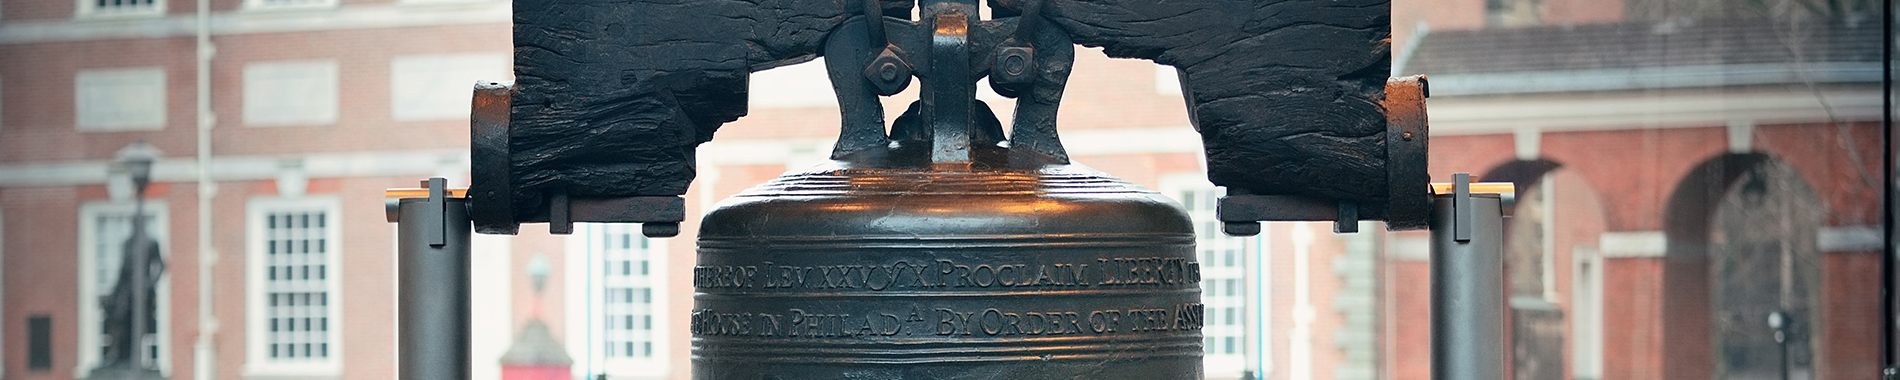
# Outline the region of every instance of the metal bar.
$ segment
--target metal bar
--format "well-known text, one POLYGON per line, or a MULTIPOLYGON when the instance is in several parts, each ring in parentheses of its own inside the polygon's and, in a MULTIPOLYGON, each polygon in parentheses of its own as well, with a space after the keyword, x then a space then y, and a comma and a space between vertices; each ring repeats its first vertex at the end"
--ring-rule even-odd
POLYGON ((930 51, 929 76, 924 77, 924 87, 920 94, 923 103, 922 114, 929 121, 932 144, 931 163, 944 168, 959 167, 967 168, 971 161, 971 153, 975 83, 968 58, 971 52, 969 33, 971 22, 970 17, 975 11, 974 4, 948 3, 940 4, 934 17, 930 51))
POLYGON ((470 256, 472 227, 467 210, 468 200, 464 198, 405 198, 398 202, 398 375, 401 380, 464 380, 470 377, 470 256), (432 231, 444 235, 444 245, 433 245, 425 238, 432 231))
POLYGON ((1431 304, 1432 378, 1437 380, 1502 379, 1505 360, 1503 327, 1504 298, 1502 253, 1503 249, 1502 213, 1500 199, 1496 194, 1458 194, 1433 196, 1430 234, 1431 246, 1431 304), (1458 215, 1469 212, 1469 225, 1455 227, 1460 231, 1468 231, 1470 239, 1461 241, 1455 238, 1454 227, 1458 215), (1455 210, 1454 204, 1466 205, 1469 210, 1455 210), (1457 196, 1469 197, 1466 202, 1454 202, 1457 196))

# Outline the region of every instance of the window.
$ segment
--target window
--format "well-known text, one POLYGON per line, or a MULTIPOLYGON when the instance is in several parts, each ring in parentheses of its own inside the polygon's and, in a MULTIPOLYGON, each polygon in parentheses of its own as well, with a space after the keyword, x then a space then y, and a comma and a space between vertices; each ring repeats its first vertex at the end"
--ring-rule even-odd
POLYGON ((323 9, 334 8, 337 4, 337 0, 244 0, 244 6, 246 10, 287 10, 310 9, 323 9))
POLYGON ((79 71, 75 79, 75 97, 76 123, 79 131, 117 131, 162 130, 166 117, 166 75, 162 67, 146 67, 125 69, 96 69, 79 71))
POLYGON ((484 54, 452 54, 400 56, 391 61, 391 80, 392 118, 396 120, 465 120, 469 117, 473 87, 477 81, 510 81, 511 56, 503 54, 484 54))
POLYGON ((1245 269, 1247 239, 1229 236, 1223 233, 1215 212, 1219 199, 1224 192, 1206 181, 1199 173, 1164 181, 1164 192, 1182 204, 1195 224, 1196 250, 1202 276, 1202 302, 1205 307, 1203 332, 1206 370, 1209 375, 1227 376, 1240 374, 1245 368, 1247 351, 1246 322, 1247 315, 1245 269))
POLYGON ((164 0, 77 0, 75 16, 83 18, 103 18, 122 17, 159 16, 163 15, 166 9, 166 4, 164 0))
POLYGON ((337 65, 334 60, 313 60, 309 61, 288 61, 254 62, 245 65, 243 72, 243 119, 246 126, 296 126, 327 125, 335 122, 338 117, 338 88, 337 65))
POLYGON ((27 368, 29 372, 40 372, 49 371, 53 368, 52 351, 52 317, 45 315, 35 315, 28 318, 27 329, 28 341, 28 349, 27 368))
POLYGON ((663 309, 665 304, 664 240, 645 238, 637 224, 583 224, 578 232, 568 245, 581 251, 568 253, 568 273, 587 273, 587 276, 570 276, 569 289, 588 289, 583 292, 569 292, 569 305, 586 309, 569 311, 569 326, 581 325, 588 326, 582 334, 586 339, 569 340, 569 354, 577 357, 576 371, 593 374, 653 376, 666 373, 668 347, 665 340, 667 316, 663 309))
MULTIPOLYGON (((124 247, 133 234, 134 203, 128 200, 89 203, 81 207, 79 233, 79 308, 80 314, 77 371, 89 371, 100 363, 106 341, 105 311, 99 300, 110 295, 117 284, 124 257, 124 247)), ((145 336, 141 339, 145 364, 165 374, 170 373, 170 274, 173 269, 169 267, 157 280, 155 306, 145 336)), ((144 206, 146 232, 159 243, 160 256, 169 261, 174 255, 170 252, 167 208, 165 202, 148 200, 144 206)))
POLYGON ((258 198, 248 205, 247 299, 247 375, 334 375, 339 367, 340 288, 337 271, 340 245, 337 224, 338 204, 334 198, 258 198))

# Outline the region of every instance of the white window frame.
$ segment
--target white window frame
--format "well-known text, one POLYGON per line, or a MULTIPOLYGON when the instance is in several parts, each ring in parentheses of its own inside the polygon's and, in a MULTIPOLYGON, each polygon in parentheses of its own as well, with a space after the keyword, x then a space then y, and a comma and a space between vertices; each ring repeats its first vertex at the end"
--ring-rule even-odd
POLYGON ((160 66, 102 68, 98 69, 83 69, 74 74, 74 107, 73 112, 75 128, 81 132, 156 131, 163 130, 168 117, 169 79, 164 67, 160 66), (87 110, 105 105, 92 105, 87 101, 88 83, 148 79, 155 76, 157 80, 157 92, 152 94, 157 100, 156 115, 152 120, 98 120, 94 117, 89 117, 87 110))
POLYGON ((148 6, 123 6, 101 7, 97 4, 99 0, 75 0, 75 8, 74 17, 78 19, 111 19, 157 17, 163 16, 168 9, 166 0, 151 0, 152 4, 148 6))
POLYGON ((345 252, 341 232, 344 223, 339 198, 332 196, 290 197, 255 197, 248 200, 246 207, 246 248, 245 319, 246 358, 242 376, 294 376, 331 377, 340 375, 344 344, 342 337, 344 297, 340 287, 347 277, 340 265, 340 258, 345 252), (267 303, 264 284, 266 228, 265 218, 269 213, 284 210, 320 210, 326 213, 326 272, 328 323, 328 357, 323 359, 291 362, 270 359, 267 341, 268 336, 267 303))
POLYGON ((258 61, 245 63, 242 70, 241 103, 240 116, 245 127, 289 127, 334 125, 340 118, 340 67, 335 59, 313 59, 307 60, 258 61), (314 73, 327 76, 327 88, 316 89, 317 94, 295 94, 299 96, 308 95, 314 101, 329 103, 316 105, 327 108, 319 110, 313 115, 302 117, 277 118, 269 115, 269 111, 252 108, 259 103, 273 101, 272 96, 259 80, 277 70, 312 69, 314 73))
MULTIPOLYGON (((130 217, 134 212, 135 202, 127 201, 99 201, 82 204, 79 211, 79 250, 78 283, 79 335, 74 373, 76 377, 83 376, 100 364, 101 357, 103 312, 98 302, 99 260, 99 246, 120 247, 124 242, 101 242, 103 231, 98 230, 97 219, 107 215, 130 217)), ((157 280, 155 313, 158 329, 152 333, 156 334, 157 357, 154 362, 162 375, 171 376, 171 329, 171 274, 176 272, 169 237, 169 214, 166 202, 148 199, 145 203, 148 233, 158 242, 161 255, 167 258, 167 271, 157 280)))
POLYGON ((1577 246, 1572 249, 1573 261, 1573 301, 1571 305, 1572 321, 1572 359, 1573 378, 1579 380, 1599 380, 1603 373, 1603 350, 1604 334, 1603 330, 1604 284, 1604 269, 1605 259, 1595 247, 1577 246))
POLYGON ((305 1, 294 3, 273 3, 269 0, 243 0, 242 10, 248 12, 292 11, 307 10, 321 10, 334 9, 338 7, 339 0, 325 0, 305 1))
MULTIPOLYGON (((4 210, 0 210, 0 257, 6 257, 5 252, 5 240, 4 235, 5 225, 4 210)), ((0 379, 6 378, 5 373, 7 356, 4 344, 0 344, 0 379)), ((4 272, 5 274, 4 260, 0 260, 0 295, 5 294, 4 287, 4 272)), ((0 301, 0 316, 5 316, 5 303, 0 301)), ((0 342, 6 342, 4 328, 0 328, 0 342)), ((5 104, 1 101, 0 104, 5 104)))
POLYGON ((470 4, 490 4, 499 0, 398 0, 397 3, 400 6, 448 6, 470 4))
POLYGON ((565 267, 566 279, 566 326, 570 326, 565 340, 569 354, 576 358, 571 370, 578 374, 606 374, 612 378, 666 378, 672 373, 670 354, 676 347, 669 341, 672 311, 667 309, 670 287, 667 277, 667 245, 670 239, 648 239, 647 257, 649 269, 647 277, 652 293, 650 302, 653 321, 651 328, 653 348, 647 358, 606 358, 602 342, 599 337, 604 336, 604 315, 602 284, 604 267, 594 262, 603 259, 598 252, 605 233, 623 233, 640 234, 641 226, 636 224, 607 224, 577 223, 577 233, 570 235, 566 241, 565 267))
POLYGON ((1203 347, 1205 373, 1212 377, 1237 377, 1249 368, 1248 353, 1252 347, 1247 332, 1251 321, 1249 304, 1251 289, 1247 275, 1250 262, 1251 248, 1246 239, 1224 235, 1216 215, 1216 205, 1224 190, 1207 181, 1204 174, 1196 172, 1165 175, 1161 178, 1160 189, 1164 195, 1182 205, 1192 221, 1196 232, 1196 260, 1200 266, 1202 294, 1201 301, 1205 308, 1202 333, 1205 341, 1214 345, 1203 347), (1233 250, 1232 266, 1220 262, 1226 257, 1215 254, 1229 249, 1233 250), (1233 340, 1234 352, 1215 353, 1224 350, 1228 338, 1233 340), (1189 205, 1182 195, 1189 192, 1195 194, 1189 205), (1226 294, 1226 287, 1231 287, 1235 294, 1226 294), (1232 310, 1231 321, 1225 310, 1232 310))

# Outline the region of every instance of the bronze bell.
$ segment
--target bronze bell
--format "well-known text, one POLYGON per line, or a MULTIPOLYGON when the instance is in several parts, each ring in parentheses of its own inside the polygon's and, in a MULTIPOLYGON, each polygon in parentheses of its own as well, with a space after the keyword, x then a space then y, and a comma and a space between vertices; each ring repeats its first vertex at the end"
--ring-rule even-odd
MULTIPOLYGON (((695 379, 1201 379, 1202 317, 1193 225, 1182 208, 1162 195, 1080 165, 1062 163, 1031 152, 1011 151, 985 106, 977 103, 980 125, 966 166, 931 161, 931 142, 916 138, 857 152, 805 171, 790 173, 729 198, 704 217, 698 237, 698 266, 694 268, 695 304, 691 319, 693 375, 695 379)), ((913 134, 916 117, 899 118, 892 136, 913 134)))

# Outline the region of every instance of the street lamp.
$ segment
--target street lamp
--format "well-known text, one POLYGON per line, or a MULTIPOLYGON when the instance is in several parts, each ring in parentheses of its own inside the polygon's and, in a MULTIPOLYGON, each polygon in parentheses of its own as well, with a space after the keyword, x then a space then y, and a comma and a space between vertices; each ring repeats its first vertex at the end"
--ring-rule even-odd
POLYGON ((1774 330, 1773 336, 1779 347, 1781 365, 1779 370, 1781 379, 1785 380, 1790 378, 1790 374, 1787 335, 1789 324, 1786 316, 1779 309, 1770 313, 1767 318, 1768 327, 1774 330))
POLYGON ((122 260, 122 265, 131 265, 130 279, 121 277, 120 281, 131 281, 130 286, 120 285, 120 289, 130 289, 131 305, 127 305, 131 314, 128 339, 114 339, 129 344, 120 349, 132 353, 130 358, 121 357, 125 362, 119 363, 130 367, 130 377, 139 378, 146 368, 145 363, 146 356, 144 340, 146 333, 149 304, 155 300, 147 299, 148 293, 146 287, 150 287, 151 263, 149 259, 155 254, 156 244, 151 244, 145 227, 143 210, 144 194, 151 180, 151 168, 160 155, 160 151, 143 141, 137 141, 119 150, 116 155, 116 161, 129 174, 135 187, 135 207, 132 222, 132 238, 125 248, 126 260, 122 260))
POLYGON ((134 183, 141 202, 143 193, 149 183, 152 165, 159 157, 161 152, 144 141, 137 141, 126 146, 118 151, 116 155, 116 160, 121 167, 127 171, 134 183))

